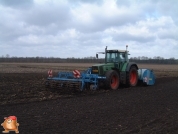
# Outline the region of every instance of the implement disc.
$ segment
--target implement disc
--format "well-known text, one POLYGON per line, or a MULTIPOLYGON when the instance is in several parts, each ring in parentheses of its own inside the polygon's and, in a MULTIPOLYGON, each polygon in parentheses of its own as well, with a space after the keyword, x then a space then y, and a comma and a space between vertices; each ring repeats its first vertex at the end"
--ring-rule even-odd
POLYGON ((54 90, 63 89, 69 89, 76 90, 80 90, 81 86, 81 82, 66 81, 59 80, 57 81, 53 80, 50 80, 46 81, 45 85, 46 83, 46 87, 49 87, 51 89, 56 89, 54 90))

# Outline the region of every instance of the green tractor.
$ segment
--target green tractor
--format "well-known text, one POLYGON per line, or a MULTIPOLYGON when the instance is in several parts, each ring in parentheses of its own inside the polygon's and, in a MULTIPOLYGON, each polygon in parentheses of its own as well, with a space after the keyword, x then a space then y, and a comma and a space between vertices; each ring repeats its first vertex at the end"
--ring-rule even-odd
POLYGON ((96 58, 98 58, 98 54, 105 54, 105 63, 103 64, 96 64, 92 66, 92 70, 91 72, 92 74, 96 74, 100 76, 104 76, 107 78, 104 80, 99 81, 99 83, 102 87, 103 85, 107 88, 114 90, 118 89, 119 85, 122 84, 126 85, 128 87, 133 87, 137 85, 138 79, 138 68, 137 64, 133 62, 129 62, 128 55, 129 55, 127 49, 128 46, 126 46, 126 50, 107 50, 107 46, 106 45, 105 52, 99 52, 96 54, 96 58))

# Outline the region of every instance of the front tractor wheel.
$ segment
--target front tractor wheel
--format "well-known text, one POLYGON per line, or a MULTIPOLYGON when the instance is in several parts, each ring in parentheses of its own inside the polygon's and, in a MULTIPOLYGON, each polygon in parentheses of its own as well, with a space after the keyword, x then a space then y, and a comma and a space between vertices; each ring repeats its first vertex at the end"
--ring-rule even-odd
POLYGON ((114 90, 118 89, 120 81, 119 83, 119 76, 117 72, 113 70, 111 70, 107 72, 106 75, 106 84, 107 88, 114 90))
POLYGON ((136 67, 134 66, 132 66, 127 74, 127 84, 128 88, 129 86, 133 87, 137 85, 138 81, 138 72, 136 67))

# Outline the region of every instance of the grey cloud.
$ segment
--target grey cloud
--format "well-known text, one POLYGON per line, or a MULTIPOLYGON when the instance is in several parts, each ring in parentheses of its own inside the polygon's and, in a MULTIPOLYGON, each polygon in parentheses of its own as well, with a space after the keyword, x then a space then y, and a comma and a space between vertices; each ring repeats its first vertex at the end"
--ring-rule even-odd
POLYGON ((158 37, 161 39, 170 39, 177 40, 178 42, 178 35, 177 37, 178 33, 178 30, 177 32, 173 32, 171 33, 167 31, 163 31, 165 32, 158 33, 158 37))
POLYGON ((48 5, 44 7, 43 6, 39 6, 35 7, 31 10, 25 13, 25 15, 23 12, 22 16, 27 24, 32 25, 36 25, 40 27, 41 26, 46 26, 52 24, 56 24, 60 27, 62 28, 63 27, 67 24, 66 23, 70 21, 71 15, 70 17, 69 7, 59 6, 55 6, 55 5, 52 7, 48 5))
POLYGON ((118 6, 127 6, 127 7, 131 5, 133 1, 131 0, 126 0, 128 1, 124 0, 117 0, 116 2, 118 6))
POLYGON ((26 8, 30 7, 34 4, 33 1, 34 0, 1 0, 0 3, 1 5, 10 7, 15 8, 26 8))
POLYGON ((113 35, 113 40, 118 41, 134 41, 142 43, 144 43, 144 44, 148 42, 153 42, 156 38, 156 37, 148 35, 149 36, 145 35, 141 35, 137 36, 139 35, 134 35, 127 33, 119 33, 121 34, 113 35))
POLYGON ((106 17, 105 14, 98 14, 96 13, 93 17, 93 22, 89 24, 87 24, 80 22, 76 22, 75 25, 78 30, 82 32, 88 32, 86 33, 91 32, 91 33, 94 32, 103 31, 109 28, 110 27, 115 27, 129 24, 133 24, 137 22, 139 19, 143 18, 143 15, 139 13, 135 13, 135 14, 131 12, 128 12, 128 13, 117 15, 116 15, 112 17, 106 17))
POLYGON ((79 4, 77 3, 83 3, 96 4, 101 5, 103 2, 103 0, 74 0, 76 1, 72 0, 69 0, 67 1, 72 3, 73 4, 77 4, 75 3, 79 4))
POLYGON ((96 33, 81 33, 81 37, 80 35, 79 40, 83 42, 84 41, 93 39, 91 40, 100 40, 100 39, 102 35, 102 33, 100 32, 96 33))
POLYGON ((175 16, 178 16, 178 7, 177 9, 178 1, 176 0, 168 0, 170 1, 166 0, 150 0, 149 4, 149 6, 151 2, 152 6, 153 8, 154 6, 154 9, 158 12, 161 17, 161 15, 168 16, 172 16, 172 18, 176 23, 177 26, 178 24, 177 24, 178 22, 178 17, 175 16))

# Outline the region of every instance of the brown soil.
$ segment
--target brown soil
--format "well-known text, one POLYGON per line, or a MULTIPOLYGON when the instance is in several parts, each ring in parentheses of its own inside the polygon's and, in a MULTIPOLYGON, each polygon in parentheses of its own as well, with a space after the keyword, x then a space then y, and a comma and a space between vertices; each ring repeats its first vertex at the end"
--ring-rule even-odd
MULTIPOLYGON (((89 133, 100 133, 104 134, 109 133, 160 133, 171 133, 173 134, 178 133, 178 76, 173 76, 157 78, 155 86, 139 86, 132 88, 119 87, 121 88, 115 91, 105 90, 78 92, 67 90, 52 92, 44 88, 44 82, 47 76, 46 73, 0 73, 0 113, 1 123, 3 123, 5 117, 12 115, 17 116, 19 125, 19 132, 25 134, 32 133, 30 134, 39 133, 62 133, 60 134, 69 133, 74 133, 78 134, 89 133)), ((0 131, 3 131, 2 126, 0 131)))

